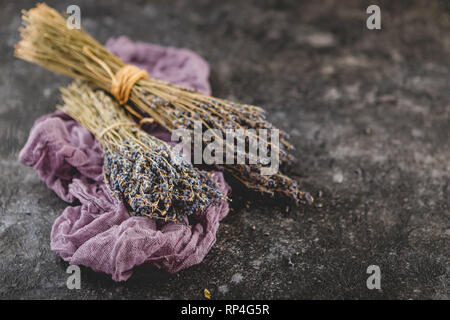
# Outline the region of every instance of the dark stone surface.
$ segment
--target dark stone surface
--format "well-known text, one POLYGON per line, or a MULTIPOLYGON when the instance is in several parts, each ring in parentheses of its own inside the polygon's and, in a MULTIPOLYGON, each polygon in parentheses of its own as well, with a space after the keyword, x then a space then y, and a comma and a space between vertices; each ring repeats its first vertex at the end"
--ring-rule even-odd
POLYGON ((127 283, 115 283, 107 276, 82 268, 82 290, 68 290, 65 286, 67 265, 49 249, 49 237, 52 223, 66 205, 41 182, 33 170, 18 163, 17 157, 36 118, 54 110, 58 97, 57 89, 70 81, 12 57, 13 47, 19 36, 20 9, 33 7, 33 1, 0 1, 0 239, 0 298, 64 298, 79 299, 130 298, 171 299, 176 298, 203 299, 203 288, 209 288, 214 299, 235 298, 299 299, 304 298, 401 298, 449 299, 449 264, 450 84, 450 7, 446 1, 376 1, 382 10, 382 31, 372 31, 365 28, 367 1, 153 1, 49 1, 62 12, 69 4, 81 5, 82 25, 103 43, 110 36, 127 35, 133 39, 193 49, 211 63, 213 93, 218 96, 260 105, 268 110, 268 117, 291 134, 299 162, 290 172, 317 198, 315 206, 292 208, 286 214, 284 205, 274 206, 256 204, 248 209, 239 205, 221 224, 217 242, 203 263, 173 276, 141 266, 127 283), (366 286, 366 268, 372 264, 379 265, 382 273, 382 291, 369 291, 366 286))

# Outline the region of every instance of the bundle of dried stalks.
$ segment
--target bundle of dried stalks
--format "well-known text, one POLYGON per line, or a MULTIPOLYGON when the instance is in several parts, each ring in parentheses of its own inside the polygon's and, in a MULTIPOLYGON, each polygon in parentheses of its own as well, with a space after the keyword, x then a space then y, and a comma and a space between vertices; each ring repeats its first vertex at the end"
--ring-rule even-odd
MULTIPOLYGON (((67 28, 66 19, 53 9, 44 4, 38 4, 37 7, 23 12, 23 26, 20 30, 22 39, 16 46, 15 55, 20 58, 39 65, 49 70, 74 78, 84 80, 111 93, 130 113, 139 118, 150 118, 169 130, 180 128, 193 129, 196 122, 201 122, 203 131, 214 128, 225 135, 227 130, 266 129, 270 131, 276 129, 265 117, 263 109, 255 106, 235 103, 222 99, 212 97, 198 92, 149 78, 143 71, 131 66, 127 66, 117 57, 108 51, 85 31, 67 28)), ((270 176, 260 173, 264 163, 250 164, 248 146, 244 151, 244 157, 247 161, 243 164, 236 160, 232 164, 216 165, 228 171, 248 188, 271 195, 277 194, 285 196, 296 201, 303 200, 310 203, 314 200, 308 193, 301 191, 296 181, 281 173, 277 173, 270 176)), ((273 144, 270 139, 262 141, 268 151, 278 153, 281 164, 289 163, 294 159, 288 152, 293 148, 287 141, 287 134, 279 130, 279 144, 273 144)), ((224 150, 228 148, 234 149, 235 145, 224 145, 224 150)), ((238 159, 241 155, 236 151, 233 156, 238 159)))
POLYGON ((76 120, 93 134, 102 147, 105 160, 104 167, 105 182, 114 196, 125 202, 131 215, 140 215, 166 221, 180 221, 187 215, 202 211, 208 205, 227 198, 218 189, 208 172, 198 170, 179 153, 166 143, 142 131, 139 127, 112 98, 100 90, 95 92, 86 84, 75 82, 67 88, 61 89, 64 105, 58 108, 76 120))

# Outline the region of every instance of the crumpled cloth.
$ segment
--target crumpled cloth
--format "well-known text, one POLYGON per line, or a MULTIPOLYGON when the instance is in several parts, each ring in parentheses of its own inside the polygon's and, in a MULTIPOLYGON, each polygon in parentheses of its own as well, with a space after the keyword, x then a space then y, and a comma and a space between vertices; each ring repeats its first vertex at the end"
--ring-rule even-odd
MULTIPOLYGON (((28 141, 20 153, 19 159, 22 163, 35 169, 42 180, 63 200, 71 203, 55 221, 51 233, 51 249, 72 265, 84 265, 96 271, 111 274, 114 281, 128 280, 135 266, 146 264, 174 273, 201 262, 215 242, 219 223, 229 212, 228 202, 224 201, 207 207, 202 213, 194 217, 196 223, 190 227, 180 223, 168 223, 159 228, 154 220, 144 217, 133 217, 129 215, 123 203, 110 195, 103 181, 103 162, 102 151, 92 134, 60 110, 37 119, 31 130, 28 141)), ((184 49, 167 48, 145 43, 135 43, 124 37, 107 41, 107 48, 121 58, 126 63, 135 64, 144 69, 153 77, 209 93, 210 88, 208 81, 209 68, 207 63, 194 53, 184 49)), ((169 132, 157 125, 153 125, 148 128, 148 132, 166 141, 170 140, 169 132)), ((219 183, 221 191, 226 194, 231 191, 221 172, 214 172, 214 179, 219 183)))

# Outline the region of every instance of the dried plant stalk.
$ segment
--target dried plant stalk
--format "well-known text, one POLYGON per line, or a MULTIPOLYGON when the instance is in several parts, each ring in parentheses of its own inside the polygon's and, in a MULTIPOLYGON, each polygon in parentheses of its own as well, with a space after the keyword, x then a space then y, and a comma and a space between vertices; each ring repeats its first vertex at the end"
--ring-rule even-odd
MULTIPOLYGON (((39 65, 49 70, 74 78, 84 80, 111 93, 116 74, 125 65, 120 59, 108 51, 85 31, 75 29, 69 30, 66 25, 66 20, 55 10, 44 4, 38 4, 37 7, 23 12, 23 26, 20 30, 22 39, 16 46, 15 55, 20 58, 39 65)), ((124 106, 139 118, 150 117, 169 130, 180 128, 193 129, 195 121, 202 121, 202 130, 217 129, 225 135, 227 129, 276 129, 271 123, 265 120, 264 110, 256 106, 236 103, 213 97, 182 87, 145 77, 136 82, 130 91, 129 100, 133 106, 124 106)), ((267 194, 282 194, 296 201, 305 200, 310 204, 313 200, 309 194, 300 190, 297 182, 281 173, 267 176, 260 174, 261 164, 238 164, 237 160, 232 164, 217 165, 222 167, 249 188, 267 194)), ((287 141, 287 134, 280 130, 279 146, 272 145, 270 141, 264 141, 268 149, 279 154, 279 158, 282 164, 291 162, 294 157, 288 153, 294 148, 287 141)), ((245 160, 250 158, 245 150, 245 160)), ((238 157, 237 151, 234 157, 238 157)))
POLYGON ((179 153, 172 148, 166 143, 142 131, 139 127, 110 96, 106 95, 103 91, 94 91, 86 84, 75 82, 67 88, 61 89, 64 106, 58 108, 76 120, 93 134, 102 147, 105 160, 104 167, 105 182, 114 196, 128 204, 130 215, 141 215, 166 221, 180 221, 187 215, 202 211, 206 206, 227 198, 218 189, 208 172, 201 171, 195 168, 179 153))

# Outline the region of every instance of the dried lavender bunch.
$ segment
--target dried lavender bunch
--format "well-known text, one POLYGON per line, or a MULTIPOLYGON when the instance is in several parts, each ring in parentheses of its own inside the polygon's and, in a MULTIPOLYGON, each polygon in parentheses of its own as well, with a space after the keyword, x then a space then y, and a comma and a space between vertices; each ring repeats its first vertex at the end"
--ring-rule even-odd
POLYGON ((209 173, 196 169, 179 153, 164 142, 145 133, 126 114, 113 99, 101 91, 93 91, 88 85, 76 82, 61 90, 64 106, 59 108, 79 122, 94 135, 102 147, 105 159, 104 168, 105 182, 114 196, 127 204, 131 215, 147 216, 151 218, 178 222, 186 216, 203 210, 206 206, 227 198, 218 190, 209 173))
MULTIPOLYGON (((119 58, 109 52, 99 43, 83 30, 69 30, 66 25, 66 19, 55 10, 43 4, 38 4, 37 7, 23 12, 23 26, 20 30, 22 39, 16 46, 15 55, 20 58, 37 64, 52 71, 89 82, 94 85, 112 93, 117 74, 125 65, 119 58)), ((130 89, 129 100, 134 106, 123 105, 138 118, 149 117, 171 131, 178 128, 193 129, 195 121, 201 121, 203 130, 216 129, 223 133, 228 129, 275 129, 271 123, 266 121, 263 109, 255 106, 235 103, 222 99, 216 98, 191 90, 146 77, 136 82, 130 89)), ((282 194, 296 201, 303 200, 312 203, 312 196, 300 190, 297 182, 280 173, 270 177, 260 174, 261 164, 237 164, 236 160, 233 164, 224 164, 222 167, 249 188, 268 194, 282 194)), ((292 162, 293 158, 289 153, 293 148, 287 141, 287 134, 280 130, 279 146, 272 145, 270 141, 264 141, 268 149, 279 154, 280 164, 292 162)), ((244 149, 245 159, 250 157, 244 149)), ((235 158, 239 157, 239 152, 235 152, 235 158)), ((120 101, 124 97, 115 97, 120 101)))

